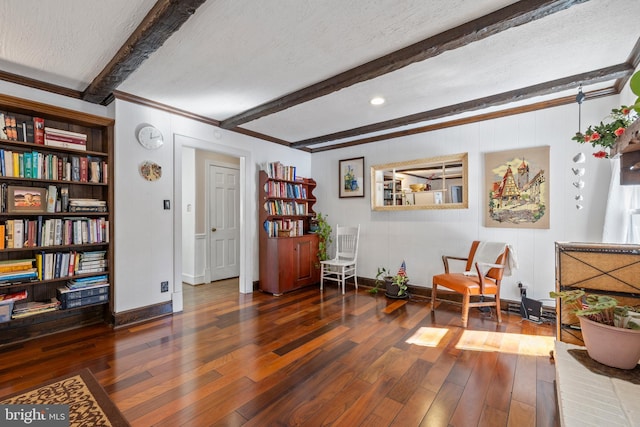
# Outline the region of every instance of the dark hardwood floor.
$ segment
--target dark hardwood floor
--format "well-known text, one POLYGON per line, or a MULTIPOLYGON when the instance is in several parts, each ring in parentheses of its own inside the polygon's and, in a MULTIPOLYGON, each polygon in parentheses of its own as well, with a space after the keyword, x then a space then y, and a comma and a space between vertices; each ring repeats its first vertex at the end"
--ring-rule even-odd
POLYGON ((460 307, 443 302, 432 316, 427 300, 401 301, 349 289, 345 297, 332 285, 322 293, 315 287, 276 297, 258 292, 248 295, 238 294, 235 280, 196 287, 184 286, 185 312, 116 331, 101 324, 0 348, 0 397, 85 367, 91 370, 133 426, 430 426, 559 426, 553 381, 555 372, 548 355, 554 330, 551 325, 536 325, 504 312, 502 325, 475 309, 471 312, 467 331, 460 326, 460 307))

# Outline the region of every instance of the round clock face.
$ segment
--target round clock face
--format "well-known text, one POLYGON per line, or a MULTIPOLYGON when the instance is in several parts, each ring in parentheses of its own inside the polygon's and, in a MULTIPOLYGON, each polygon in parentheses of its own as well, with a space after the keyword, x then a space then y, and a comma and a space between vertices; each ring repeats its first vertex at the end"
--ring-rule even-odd
POLYGON ((156 128, 152 126, 144 126, 138 131, 137 138, 140 144, 144 147, 148 149, 156 149, 163 145, 163 136, 161 132, 156 128))

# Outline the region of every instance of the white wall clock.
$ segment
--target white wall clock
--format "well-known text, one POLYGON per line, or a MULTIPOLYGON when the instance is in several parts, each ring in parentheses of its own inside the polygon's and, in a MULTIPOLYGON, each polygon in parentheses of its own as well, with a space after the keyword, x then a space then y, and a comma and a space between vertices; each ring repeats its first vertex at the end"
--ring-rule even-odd
POLYGON ((162 132, 153 126, 148 125, 140 128, 137 133, 137 139, 140 144, 147 149, 156 149, 162 146, 164 142, 162 132))

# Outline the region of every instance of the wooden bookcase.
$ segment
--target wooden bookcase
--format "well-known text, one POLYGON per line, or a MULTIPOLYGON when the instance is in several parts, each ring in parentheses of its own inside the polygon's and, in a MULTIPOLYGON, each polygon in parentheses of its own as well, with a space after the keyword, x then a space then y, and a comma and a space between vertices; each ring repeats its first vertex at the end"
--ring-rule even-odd
MULTIPOLYGON (((640 274, 640 245, 630 244, 576 243, 556 242, 555 246, 556 254, 556 291, 582 289, 589 293, 603 294, 614 296, 622 305, 640 306, 640 285, 638 281, 640 274)), ((584 345, 579 325, 579 319, 568 309, 564 306, 561 300, 556 301, 556 335, 558 340, 573 344, 584 345)))
POLYGON ((60 277, 44 280, 36 279, 26 282, 6 282, 0 286, 0 294, 8 294, 27 290, 27 301, 47 301, 57 296, 57 289, 64 286, 68 280, 107 274, 109 285, 108 301, 67 309, 61 309, 32 315, 0 323, 0 345, 26 340, 38 336, 95 323, 112 321, 114 286, 112 273, 114 260, 112 242, 114 228, 113 215, 113 135, 114 119, 106 118, 0 94, 0 111, 6 115, 18 115, 24 118, 37 117, 44 119, 44 126, 87 135, 86 151, 5 139, 0 139, 0 149, 5 153, 9 152, 32 156, 33 151, 52 158, 64 159, 59 163, 71 162, 72 158, 87 158, 102 166, 100 179, 107 182, 84 182, 61 179, 52 179, 25 177, 26 173, 15 175, 6 172, 0 179, 3 188, 16 187, 27 187, 45 190, 54 185, 59 193, 62 188, 68 189, 69 198, 77 199, 84 198, 106 201, 107 212, 70 212, 66 211, 46 212, 46 201, 42 210, 16 212, 7 208, 0 211, 0 225, 6 225, 7 221, 33 222, 51 220, 59 220, 79 223, 102 219, 107 226, 102 232, 105 242, 98 243, 96 238, 89 240, 95 243, 63 244, 45 246, 29 243, 28 247, 8 248, 6 244, 0 251, 0 260, 35 259, 38 254, 60 254, 78 252, 106 251, 106 271, 87 273, 80 275, 60 277))
POLYGON ((313 208, 316 200, 312 193, 316 185, 315 181, 309 178, 295 179, 292 175, 271 177, 264 171, 260 171, 258 191, 259 195, 258 205, 260 226, 259 233, 259 269, 260 275, 259 290, 277 295, 319 282, 318 243, 318 235, 309 233, 310 221, 315 215, 313 208))

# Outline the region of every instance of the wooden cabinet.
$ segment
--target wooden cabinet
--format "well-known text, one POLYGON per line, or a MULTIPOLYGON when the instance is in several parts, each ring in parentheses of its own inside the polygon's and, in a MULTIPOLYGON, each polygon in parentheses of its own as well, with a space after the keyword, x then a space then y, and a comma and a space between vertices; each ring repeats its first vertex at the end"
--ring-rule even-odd
MULTIPOLYGON (((589 293, 608 295, 615 297, 621 305, 640 306, 640 285, 638 279, 640 275, 640 245, 630 244, 574 243, 566 243, 556 242, 556 291, 562 291, 576 289, 582 289, 589 293)), ((584 346, 578 317, 565 307, 561 299, 556 301, 557 328, 557 339, 561 341, 584 346)))
MULTIPOLYGON (((20 260, 32 260, 32 267, 37 269, 37 276, 27 279, 7 279, 0 283, 0 295, 16 294, 26 291, 27 299, 14 304, 14 318, 0 324, 0 345, 24 340, 37 336, 99 322, 110 322, 112 317, 113 285, 113 251, 109 240, 113 235, 112 207, 113 203, 113 119, 88 114, 12 97, 0 95, 0 112, 6 117, 18 117, 17 126, 23 126, 23 133, 0 133, 0 161, 4 160, 0 168, 0 184, 4 198, 0 210, 0 229, 21 225, 22 237, 15 232, 10 243, 7 234, 0 249, 0 260, 5 264, 20 260), (105 276, 109 285, 108 292, 101 291, 101 297, 62 304, 53 310, 22 317, 16 315, 16 304, 23 302, 36 303, 58 298, 58 289, 63 287, 71 280, 97 280, 97 276, 105 276), (43 118, 43 127, 58 129, 63 140, 65 135, 86 135, 86 142, 52 146, 55 133, 48 133, 51 138, 46 145, 34 143, 33 117, 43 118), (80 271, 64 261, 90 253, 102 257, 102 262, 88 263, 80 271), (21 200, 25 194, 45 199, 25 207, 21 200), (47 204, 54 191, 60 203, 48 210, 47 204), (7 162, 9 156, 18 161, 12 168, 7 162), (47 265, 53 265, 50 274, 44 270, 47 265), (28 137, 23 136, 29 127, 28 137)), ((90 294, 85 291, 83 298, 90 294)))
POLYGON ((269 177, 266 172, 261 171, 259 181, 259 219, 261 226, 259 233, 260 248, 259 267, 260 274, 259 289, 277 295, 319 282, 318 245, 318 236, 309 233, 310 219, 316 216, 313 207, 316 201, 313 192, 316 184, 314 180, 307 178, 294 179, 292 175, 273 177, 269 177))

